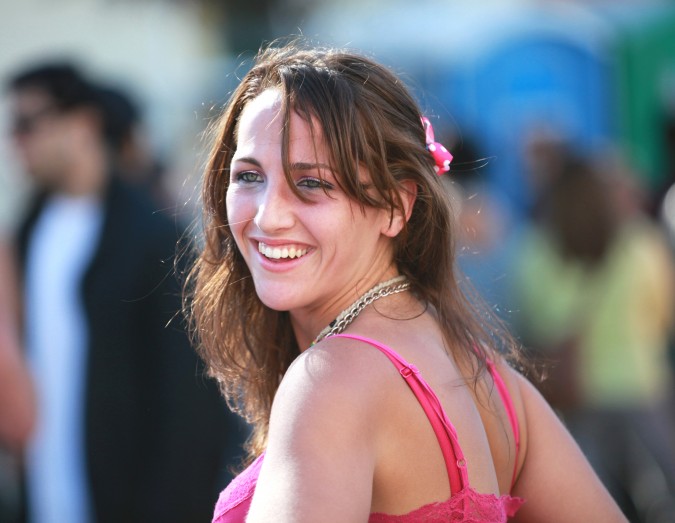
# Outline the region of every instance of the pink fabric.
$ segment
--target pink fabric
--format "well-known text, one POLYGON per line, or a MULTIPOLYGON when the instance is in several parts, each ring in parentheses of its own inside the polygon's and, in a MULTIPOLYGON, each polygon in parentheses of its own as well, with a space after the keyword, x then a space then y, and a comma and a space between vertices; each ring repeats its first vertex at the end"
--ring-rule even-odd
POLYGON ((252 496, 253 496, 264 457, 264 452, 241 473, 235 478, 230 483, 221 493, 217 501, 212 522, 215 523, 244 523, 247 514, 250 507, 252 496))
POLYGON ((367 523, 497 523, 506 522, 508 518, 514 516, 524 501, 520 498, 515 498, 507 495, 497 496, 490 494, 481 494, 470 487, 466 487, 453 495, 446 502, 428 504, 404 515, 392 515, 380 513, 371 513, 367 523))
POLYGON ((515 463, 512 476, 511 489, 515 483, 517 470, 518 459, 520 448, 520 434, 516 411, 512 400, 507 388, 501 376, 492 361, 488 360, 488 368, 493 378, 496 387, 504 404, 513 431, 516 450, 515 455, 515 463))
MULTIPOLYGON (((419 370, 413 365, 409 364, 394 351, 374 340, 354 335, 341 334, 336 336, 358 340, 376 347, 392 361, 415 394, 430 421, 439 442, 447 468, 451 489, 451 497, 443 502, 428 504, 403 515, 392 515, 380 513, 371 513, 368 523, 502 523, 515 514, 525 500, 507 495, 498 496, 479 493, 469 486, 466 462, 458 442, 456 431, 448 419, 436 395, 420 375, 419 370)), ((214 513, 213 523, 244 523, 250 505, 264 457, 264 452, 251 465, 232 481, 219 497, 214 513)), ((504 404, 513 429, 517 450, 520 442, 517 418, 508 390, 492 362, 487 363, 504 404)))

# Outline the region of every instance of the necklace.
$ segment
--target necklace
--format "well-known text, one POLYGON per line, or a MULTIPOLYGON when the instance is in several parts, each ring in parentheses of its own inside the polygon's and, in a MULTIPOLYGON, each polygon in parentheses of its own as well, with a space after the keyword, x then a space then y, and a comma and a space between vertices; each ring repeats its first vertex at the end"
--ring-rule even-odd
POLYGON ((310 347, 329 336, 341 333, 359 314, 362 310, 373 302, 386 296, 399 293, 406 290, 410 287, 410 283, 405 275, 400 275, 389 280, 379 283, 356 300, 351 306, 344 310, 326 327, 322 330, 312 343, 310 347))

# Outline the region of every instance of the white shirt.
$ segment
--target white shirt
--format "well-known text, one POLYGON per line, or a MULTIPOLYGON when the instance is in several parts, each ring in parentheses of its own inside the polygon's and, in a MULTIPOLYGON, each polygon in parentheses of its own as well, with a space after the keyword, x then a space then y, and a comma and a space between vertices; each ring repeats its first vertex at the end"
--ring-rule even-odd
POLYGON ((85 461, 84 417, 88 335, 81 294, 82 280, 98 242, 103 218, 102 208, 98 200, 90 197, 72 197, 57 195, 49 200, 38 219, 28 247, 26 270, 25 309, 27 354, 35 382, 38 404, 38 422, 27 452, 27 483, 32 521, 42 523, 91 523, 93 518, 85 461))

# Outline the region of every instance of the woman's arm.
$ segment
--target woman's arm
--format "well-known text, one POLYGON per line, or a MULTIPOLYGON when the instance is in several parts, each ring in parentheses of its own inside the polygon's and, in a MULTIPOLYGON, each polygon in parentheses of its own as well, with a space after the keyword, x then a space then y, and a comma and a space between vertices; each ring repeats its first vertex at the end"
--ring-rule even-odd
POLYGON ((287 373, 276 395, 272 411, 267 451, 247 522, 251 523, 284 522, 361 523, 367 521, 371 505, 373 475, 375 463, 374 426, 377 422, 373 399, 377 397, 373 368, 358 361, 362 355, 372 351, 354 351, 334 346, 327 350, 324 345, 344 345, 344 340, 328 340, 299 357, 287 373))
POLYGON ((513 520, 520 523, 533 522, 562 523, 587 521, 597 523, 619 523, 627 520, 602 484, 575 442, 541 395, 527 380, 519 375, 518 382, 526 418, 520 423, 527 431, 524 461, 512 493, 527 500, 513 520))

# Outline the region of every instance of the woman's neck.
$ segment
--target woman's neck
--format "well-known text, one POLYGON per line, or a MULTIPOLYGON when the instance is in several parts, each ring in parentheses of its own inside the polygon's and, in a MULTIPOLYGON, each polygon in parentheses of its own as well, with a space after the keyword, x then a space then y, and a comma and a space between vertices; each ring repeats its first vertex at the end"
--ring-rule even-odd
POLYGON ((363 296, 380 284, 398 276, 398 271, 392 266, 372 277, 362 279, 358 284, 353 286, 349 291, 341 294, 321 307, 308 308, 290 312, 291 323, 301 352, 310 347, 322 331, 342 313, 351 307, 363 296))

